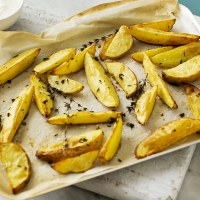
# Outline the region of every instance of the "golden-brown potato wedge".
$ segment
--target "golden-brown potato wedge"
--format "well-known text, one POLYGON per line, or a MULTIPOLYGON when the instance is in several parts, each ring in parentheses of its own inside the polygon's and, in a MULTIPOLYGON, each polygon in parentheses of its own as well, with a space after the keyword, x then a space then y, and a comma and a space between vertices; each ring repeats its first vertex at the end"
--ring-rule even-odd
POLYGON ((74 94, 78 93, 84 89, 84 87, 82 83, 78 82, 68 78, 68 77, 64 75, 58 76, 60 75, 48 75, 48 81, 51 87, 56 89, 60 92, 64 94, 74 94))
POLYGON ((134 53, 130 56, 135 60, 139 62, 142 62, 144 57, 144 53, 150 58, 154 56, 163 52, 169 51, 169 50, 173 49, 173 46, 167 46, 165 47, 161 47, 157 48, 144 51, 135 53, 134 53))
POLYGON ((0 67, 0 85, 10 80, 11 80, 28 68, 35 60, 37 57, 40 51, 40 49, 38 48, 34 48, 32 49, 31 49, 24 51, 21 53, 15 56, 0 67))
MULTIPOLYGON (((164 31, 170 31, 173 27, 174 23, 175 25, 176 19, 168 19, 166 20, 155 21, 151 22, 145 23, 134 25, 135 26, 137 26, 141 28, 151 28, 164 31)), ((132 28, 132 27, 135 28, 132 26, 130 26, 130 32, 132 28)))
POLYGON ((190 84, 189 83, 186 87, 186 93, 190 109, 195 119, 199 119, 200 121, 200 90, 196 87, 190 84))
POLYGON ((120 114, 120 112, 111 111, 99 112, 85 112, 79 111, 81 112, 75 112, 67 115, 67 114, 56 116, 52 117, 47 120, 48 123, 57 125, 61 125, 68 124, 66 125, 79 124, 88 124, 99 123, 103 123, 111 121, 113 119, 117 118, 118 114, 120 114))
POLYGON ((1 160, 6 171, 11 188, 12 192, 15 194, 17 193, 26 186, 27 182, 28 183, 31 176, 31 164, 28 156, 21 146, 20 148, 20 146, 18 144, 10 143, 6 143, 4 144, 0 144, 0 154, 1 160))
POLYGON ((133 26, 131 30, 131 32, 132 36, 136 38, 137 40, 152 44, 167 45, 180 45, 187 44, 189 43, 198 41, 200 37, 196 35, 183 33, 173 32, 167 32, 155 29, 149 28, 141 28, 137 26, 133 26))
POLYGON ((184 62, 199 54, 200 54, 200 42, 194 42, 187 44, 188 45, 181 46, 166 52, 160 53, 152 57, 151 60, 152 62, 160 67, 166 68, 170 68, 175 67, 184 62))
POLYGON ((111 81, 107 75, 104 69, 99 62, 94 59, 91 54, 87 52, 85 56, 85 61, 84 63, 85 67, 85 71, 88 84, 90 88, 93 93, 102 104, 107 107, 118 107, 119 105, 119 98, 113 85, 111 81))
POLYGON ((112 40, 112 41, 108 47, 105 52, 105 56, 106 58, 115 59, 121 57, 128 52, 131 48, 133 44, 133 40, 132 36, 129 32, 129 30, 127 26, 121 26, 119 30, 116 34, 112 40))
POLYGON ((53 163, 56 162, 63 160, 67 158, 75 157, 87 152, 99 149, 102 143, 104 135, 103 131, 100 129, 96 129, 98 130, 87 131, 89 132, 74 137, 68 138, 63 142, 60 142, 53 145, 44 147, 38 150, 37 149, 36 156, 39 158, 45 161, 53 163))
POLYGON ((150 155, 161 151, 165 149, 176 142, 200 130, 200 120, 188 118, 182 118, 180 119, 174 120, 164 125, 157 129, 149 136, 145 139, 137 146, 135 150, 135 154, 137 158, 143 158, 150 155))
POLYGON ((115 155, 117 152, 121 141, 123 124, 122 123, 122 119, 121 115, 119 115, 110 135, 109 136, 105 143, 100 151, 99 156, 99 160, 103 163, 110 161, 115 155))
POLYGON ((144 93, 137 101, 136 105, 135 110, 136 117, 139 123, 143 125, 145 125, 147 122, 153 110, 155 104, 157 93, 157 86, 153 86, 155 87, 151 88, 144 93))
POLYGON ((62 63, 61 65, 56 68, 52 70, 51 74, 58 75, 63 75, 70 74, 76 72, 80 70, 84 67, 84 60, 85 54, 86 52, 90 52, 93 56, 95 54, 96 46, 97 45, 93 44, 92 45, 86 48, 81 52, 74 56, 72 59, 67 62, 62 63))
POLYGON ((28 112, 30 107, 33 94, 33 86, 29 86, 25 88, 14 101, 11 105, 7 112, 6 116, 3 122, 3 126, 1 131, 0 134, 0 143, 4 143, 11 142, 18 128, 28 112))
POLYGON ((172 108, 176 108, 178 107, 176 103, 172 97, 170 93, 166 84, 158 74, 158 73, 155 66, 154 65, 148 57, 149 56, 145 55, 144 56, 143 64, 145 72, 149 81, 152 86, 158 86, 158 96, 165 102, 168 107, 172 108))
POLYGON ((77 173, 84 172, 90 169, 93 165, 98 156, 98 150, 93 150, 95 151, 90 151, 88 152, 72 158, 68 158, 59 162, 51 164, 51 167, 58 172, 64 174, 68 174, 66 173, 72 172, 77 173))
POLYGON ((112 35, 107 38, 105 40, 102 44, 100 51, 99 56, 101 60, 106 60, 107 58, 105 55, 105 53, 107 50, 112 41, 115 36, 116 35, 112 35))
POLYGON ((164 70, 162 71, 162 75, 163 79, 170 83, 174 84, 187 83, 191 82, 200 78, 200 55, 198 55, 185 62, 181 64, 176 67, 170 69, 164 70))
POLYGON ((133 71, 125 65, 123 63, 117 62, 106 62, 106 67, 108 71, 119 84, 126 94, 128 98, 134 95, 137 91, 138 87, 138 83, 137 78, 133 71))
POLYGON ((50 115, 53 108, 54 103, 52 97, 51 98, 51 93, 49 92, 46 84, 42 81, 40 77, 39 77, 34 74, 33 73, 30 77, 30 81, 34 88, 34 95, 33 95, 38 108, 40 112, 44 117, 48 117, 50 115))
POLYGON ((57 67, 63 63, 68 61, 73 57, 74 57, 76 53, 76 49, 75 48, 71 48, 69 49, 64 49, 57 52, 53 54, 49 57, 45 59, 41 62, 35 66, 34 71, 39 74, 42 74, 57 67))

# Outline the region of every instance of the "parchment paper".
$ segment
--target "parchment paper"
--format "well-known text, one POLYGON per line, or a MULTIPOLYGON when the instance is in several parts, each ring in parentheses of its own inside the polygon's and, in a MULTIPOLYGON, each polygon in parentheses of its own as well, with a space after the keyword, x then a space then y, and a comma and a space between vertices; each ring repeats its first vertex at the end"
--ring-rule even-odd
MULTIPOLYGON (((170 109, 158 98, 152 115, 147 125, 143 127, 137 123, 133 112, 128 113, 123 127, 123 136, 121 146, 118 153, 112 161, 107 164, 103 165, 97 162, 94 168, 84 173, 76 174, 61 175, 56 172, 46 163, 37 159, 35 155, 36 150, 42 146, 56 142, 64 139, 64 134, 66 127, 55 126, 47 124, 45 119, 41 116, 33 102, 28 116, 25 120, 26 124, 20 127, 14 141, 22 145, 30 157, 32 164, 32 176, 30 182, 22 192, 15 196, 11 194, 8 185, 6 176, 1 164, 0 167, 0 194, 10 199, 23 199, 28 198, 91 178, 150 159, 195 143, 199 142, 199 137, 194 135, 175 145, 167 150, 144 159, 137 160, 134 156, 134 147, 153 130, 169 121, 178 118, 180 113, 185 113, 185 115, 191 117, 183 87, 168 86, 180 109, 174 110, 170 109), (132 129, 125 124, 129 121, 136 126, 132 129)), ((82 44, 108 34, 112 32, 123 24, 129 25, 131 24, 158 20, 175 17, 171 14, 176 11, 177 21, 174 30, 178 31, 198 34, 198 31, 192 25, 187 25, 179 18, 177 8, 177 2, 173 0, 164 1, 160 0, 147 0, 129 1, 131 0, 101 5, 79 14, 72 17, 63 22, 48 29, 39 35, 34 35, 30 33, 20 32, 0 32, 0 62, 1 64, 17 53, 23 50, 34 47, 41 47, 42 51, 36 63, 40 62, 43 58, 60 49, 71 47, 76 47, 80 48, 82 44)), ((11 84, 6 84, 1 87, 0 103, 1 107, 1 113, 4 117, 7 110, 11 103, 11 99, 17 97, 19 93, 29 82, 29 75, 34 66, 14 79, 11 84)), ((81 82, 86 86, 82 92, 73 96, 74 100, 90 110, 97 111, 109 110, 99 103, 94 97, 88 86, 83 70, 68 77, 81 82)), ((130 54, 137 51, 155 47, 141 43, 135 40, 133 48, 128 55, 119 60, 129 66, 135 73, 140 81, 144 80, 145 74, 141 65, 131 59, 130 54)), ((65 97, 55 93, 55 109, 59 110, 58 112, 54 111, 52 115, 60 114, 77 110, 76 102, 71 104, 72 110, 66 110, 65 103, 69 103, 69 96, 65 97)), ((67 131, 67 136, 70 136, 82 133, 92 129, 96 129, 98 125, 68 126, 67 131)), ((126 107, 131 104, 131 100, 126 99, 124 92, 120 89, 118 85, 113 81, 120 97, 121 104, 118 110, 128 112, 126 107)), ((106 135, 105 140, 112 128, 101 124, 100 126, 104 131, 106 135)), ((199 86, 199 81, 193 84, 199 86)), ((149 88, 148 82, 145 91, 149 88)))

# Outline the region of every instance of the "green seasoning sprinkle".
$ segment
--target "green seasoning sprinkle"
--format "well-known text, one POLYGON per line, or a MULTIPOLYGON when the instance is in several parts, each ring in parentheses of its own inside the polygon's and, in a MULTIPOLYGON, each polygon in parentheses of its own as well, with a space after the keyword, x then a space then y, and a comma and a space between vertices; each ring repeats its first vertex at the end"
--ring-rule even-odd
POLYGON ((122 81, 123 79, 124 74, 119 74, 119 77, 122 81))
POLYGON ((79 141, 79 143, 83 143, 87 141, 87 139, 85 138, 81 138, 79 141))

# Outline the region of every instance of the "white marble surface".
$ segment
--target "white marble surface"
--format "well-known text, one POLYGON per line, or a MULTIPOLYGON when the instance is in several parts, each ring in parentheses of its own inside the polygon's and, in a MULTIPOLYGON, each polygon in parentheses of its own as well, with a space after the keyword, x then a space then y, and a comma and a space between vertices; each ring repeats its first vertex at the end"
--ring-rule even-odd
MULTIPOLYGON (((100 177, 96 179, 79 184, 80 186, 102 194, 107 195, 113 198, 122 199, 161 199, 166 200, 175 199, 179 191, 179 188, 183 179, 193 151, 192 147, 147 162, 104 176, 100 177), (152 184, 156 185, 156 192, 151 186, 152 184)), ((13 30, 27 30, 35 33, 62 20, 67 16, 71 16, 77 12, 83 10, 101 2, 107 2, 104 0, 99 0, 94 2, 93 0, 85 0, 84 5, 77 0, 70 4, 70 0, 60 0, 55 2, 54 0, 45 0, 41 1, 35 0, 25 0, 25 6, 20 21, 10 29, 13 30), (66 3, 67 8, 63 5, 66 3), (39 24, 35 22, 39 20, 39 24), (35 21, 31 20, 35 18, 35 21)), ((178 200, 194 199, 194 200, 199 199, 197 194, 200 183, 198 183, 200 179, 197 165, 200 164, 200 159, 198 159, 198 154, 200 148, 197 148, 197 151, 190 167, 190 171, 188 172, 180 193, 179 192, 178 200)), ((98 195, 88 191, 83 190, 76 187, 72 186, 42 196, 34 199, 34 200, 57 199, 103 199, 109 199, 109 198, 98 195)))

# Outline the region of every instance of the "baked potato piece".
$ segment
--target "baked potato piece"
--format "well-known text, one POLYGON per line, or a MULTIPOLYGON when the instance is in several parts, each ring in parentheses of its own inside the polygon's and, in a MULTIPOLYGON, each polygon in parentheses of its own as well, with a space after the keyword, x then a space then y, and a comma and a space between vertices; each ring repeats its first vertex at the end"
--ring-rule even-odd
POLYGON ((2 129, 0 133, 0 143, 7 143, 11 142, 18 128, 28 112, 30 107, 33 94, 33 86, 29 86, 25 88, 14 101, 9 108, 6 115, 5 120, 4 118, 2 129))
POLYGON ((58 76, 60 75, 48 75, 48 83, 49 83, 51 87, 56 89, 63 94, 74 94, 78 93, 84 89, 84 87, 82 83, 78 82, 68 78, 68 77, 64 75, 58 76))
POLYGON ((84 60, 85 70, 86 76, 88 84, 91 90, 96 97, 104 106, 108 107, 115 108, 119 106, 119 98, 113 85, 110 79, 107 75, 104 69, 99 62, 95 60, 91 54, 87 52, 85 56, 85 62, 84 60))
POLYGON ((133 44, 133 40, 132 36, 129 32, 129 30, 127 26, 121 26, 119 30, 114 37, 105 52, 105 57, 110 59, 114 59, 122 57, 125 54, 130 50, 133 44))
POLYGON ((199 119, 200 121, 200 90, 196 87, 190 84, 186 85, 186 93, 190 109, 195 119, 199 119))
POLYGON ((6 143, 4 144, 0 144, 0 155, 2 163, 6 171, 10 185, 13 195, 17 193, 27 185, 31 176, 31 164, 28 156, 22 147, 17 144, 11 143, 6 143))
POLYGON ((141 62, 143 62, 144 54, 144 53, 150 58, 154 56, 163 52, 169 51, 170 50, 174 48, 173 46, 168 46, 164 47, 161 47, 157 48, 144 51, 135 53, 132 54, 131 57, 133 59, 136 61, 141 62))
POLYGON ((144 93, 137 101, 136 103, 135 112, 137 120, 140 124, 145 125, 147 122, 153 110, 155 104, 157 93, 158 88, 157 86, 153 86, 155 87, 151 88, 144 93))
POLYGON ((24 51, 21 53, 15 56, 8 61, 0 67, 0 85, 1 85, 14 78, 28 68, 35 60, 40 52, 40 48, 35 48, 31 49, 24 51))
POLYGON ((155 66, 154 65, 148 57, 149 56, 145 55, 144 56, 143 64, 145 72, 149 81, 152 86, 158 86, 158 96, 165 102, 168 107, 172 108, 176 108, 178 107, 175 101, 171 95, 166 84, 159 75, 157 71, 155 66))
POLYGON ((76 53, 76 49, 74 48, 70 48, 68 49, 64 49, 57 52, 51 55, 50 57, 46 58, 41 62, 35 66, 34 71, 38 74, 42 74, 57 67, 63 63, 68 61, 73 57, 74 57, 76 53))
POLYGON ((166 52, 160 53, 152 57, 151 60, 152 62, 160 67, 165 68, 170 68, 175 67, 184 62, 199 54, 200 54, 200 42, 193 42, 186 45, 182 46, 181 46, 166 52))
POLYGON ((63 75, 70 74, 76 72, 80 70, 84 67, 84 59, 86 52, 90 52, 93 56, 95 54, 96 46, 97 45, 93 44, 92 45, 86 48, 81 52, 76 55, 70 60, 61 64, 61 65, 56 68, 54 68, 51 72, 51 74, 58 75, 63 75))
POLYGON ((48 119, 47 122, 51 124, 59 125, 63 125, 65 124, 69 125, 76 124, 88 124, 99 123, 103 123, 108 122, 116 118, 117 118, 118 114, 120 114, 120 112, 111 111, 99 112, 88 112, 81 111, 77 112, 73 112, 73 113, 67 115, 67 114, 55 116, 48 119))
POLYGON ((136 158, 143 158, 150 155, 161 151, 165 149, 176 142, 200 130, 200 120, 188 118, 180 118, 182 119, 177 119, 170 122, 164 125, 157 129, 149 136, 145 139, 136 147, 135 152, 136 158))
POLYGON ((199 40, 200 36, 191 34, 174 32, 167 32, 155 29, 149 28, 141 28, 137 26, 133 26, 130 32, 134 38, 135 37, 138 40, 144 42, 152 44, 165 45, 182 45, 187 44, 192 42, 196 42, 199 40))
POLYGON ((138 83, 137 78, 133 71, 125 65, 123 63, 117 62, 106 62, 106 67, 108 71, 119 84, 126 94, 128 98, 129 97, 133 96, 137 91, 138 89, 138 83))
POLYGON ((97 130, 88 131, 88 132, 77 136, 65 139, 65 141, 54 144, 54 145, 43 147, 41 149, 37 150, 36 155, 38 158, 48 162, 53 163, 58 162, 67 158, 75 157, 87 152, 99 149, 102 143, 104 135, 103 131, 101 129, 97 129, 97 130))
POLYGON ((93 165, 98 156, 98 150, 93 150, 95 151, 90 151, 86 153, 80 155, 72 158, 68 158, 64 160, 60 161, 56 163, 51 164, 51 167, 55 170, 60 173, 65 174, 72 172, 77 173, 84 172, 88 170, 93 167, 93 165))
POLYGON ((33 94, 37 107, 40 112, 44 117, 48 117, 51 113, 53 108, 54 102, 51 96, 51 94, 48 89, 46 84, 42 81, 40 77, 36 76, 35 74, 31 74, 30 79, 30 81, 34 88, 34 96, 33 94))
POLYGON ((121 115, 119 115, 117 119, 116 123, 115 123, 111 133, 105 143, 100 151, 99 156, 98 158, 100 162, 105 163, 109 161, 114 157, 117 152, 119 148, 120 142, 121 142, 122 132, 123 124, 121 115))
POLYGON ((112 41, 115 36, 114 34, 112 35, 105 39, 106 40, 102 43, 101 48, 99 54, 100 59, 102 60, 106 60, 107 58, 105 55, 105 53, 112 41))
POLYGON ((134 29, 134 26, 136 26, 142 28, 151 28, 164 31, 170 31, 173 27, 174 23, 175 25, 176 19, 166 19, 168 20, 163 20, 150 22, 146 23, 139 24, 133 26, 131 26, 130 27, 130 32, 132 28, 133 27, 134 29))
POLYGON ((170 83, 174 84, 187 83, 191 82, 200 78, 200 55, 198 55, 185 62, 181 64, 176 67, 169 69, 164 70, 162 71, 162 75, 163 79, 170 83))

